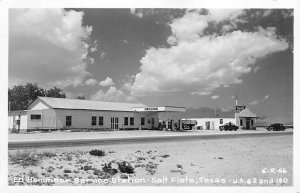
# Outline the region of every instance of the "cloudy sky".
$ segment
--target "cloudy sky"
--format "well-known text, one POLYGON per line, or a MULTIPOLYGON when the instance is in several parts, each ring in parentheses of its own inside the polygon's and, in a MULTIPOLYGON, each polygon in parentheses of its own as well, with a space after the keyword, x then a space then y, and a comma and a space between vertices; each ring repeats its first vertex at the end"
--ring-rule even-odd
POLYGON ((234 94, 238 94, 240 104, 245 105, 260 116, 285 117, 291 117, 293 110, 293 10, 281 9, 188 9, 45 9, 10 9, 9 14, 9 87, 28 82, 35 82, 42 87, 60 86, 70 99, 82 94, 88 99, 110 101, 140 102, 150 106, 171 105, 175 106, 220 108, 224 111, 230 110, 235 104, 234 94))

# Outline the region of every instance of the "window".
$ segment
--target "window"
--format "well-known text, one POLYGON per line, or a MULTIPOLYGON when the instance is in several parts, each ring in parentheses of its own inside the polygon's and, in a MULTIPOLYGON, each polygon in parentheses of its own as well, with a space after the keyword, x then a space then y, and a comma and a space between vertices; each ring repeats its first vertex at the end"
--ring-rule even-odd
POLYGON ((41 114, 31 114, 30 118, 32 119, 30 120, 40 120, 41 118, 41 114))
POLYGON ((254 124, 254 121, 252 119, 251 121, 251 126, 255 125, 254 124))
POLYGON ((71 126, 72 124, 72 116, 66 116, 66 126, 71 126))
POLYGON ((243 124, 243 122, 241 118, 240 120, 240 126, 244 125, 243 124))
POLYGON ((128 117, 124 117, 124 125, 128 125, 128 117))
POLYGON ((145 125, 145 118, 143 117, 141 117, 141 125, 145 125))
POLYGON ((92 116, 92 126, 96 125, 97 119, 97 117, 96 116, 92 116))
POLYGON ((103 116, 99 116, 99 125, 103 126, 104 125, 103 116))
POLYGON ((223 119, 220 119, 220 124, 223 124, 223 119))
POLYGON ((130 125, 134 125, 134 117, 130 117, 130 125))

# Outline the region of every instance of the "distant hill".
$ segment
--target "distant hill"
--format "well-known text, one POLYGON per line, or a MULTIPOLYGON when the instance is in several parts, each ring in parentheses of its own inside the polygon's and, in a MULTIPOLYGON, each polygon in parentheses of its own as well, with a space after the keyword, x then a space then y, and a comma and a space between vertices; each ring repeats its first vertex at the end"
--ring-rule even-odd
POLYGON ((281 123, 285 125, 293 125, 293 118, 277 117, 278 118, 272 117, 262 117, 257 120, 257 125, 260 126, 265 126, 269 125, 273 123, 281 123))
POLYGON ((215 113, 215 109, 213 109, 206 107, 202 107, 200 108, 187 108, 185 113, 183 114, 183 118, 212 118, 216 117, 225 118, 234 118, 234 110, 226 111, 224 111, 220 109, 216 109, 216 116, 215 113))

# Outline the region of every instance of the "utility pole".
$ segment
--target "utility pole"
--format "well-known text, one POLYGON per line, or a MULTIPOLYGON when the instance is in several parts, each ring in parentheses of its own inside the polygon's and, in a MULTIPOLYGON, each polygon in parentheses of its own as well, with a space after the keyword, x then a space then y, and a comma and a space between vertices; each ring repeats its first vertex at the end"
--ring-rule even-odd
POLYGON ((235 109, 235 116, 236 126, 240 125, 239 124, 238 122, 239 122, 237 114, 238 114, 237 110, 238 102, 238 95, 236 91, 235 104, 236 102, 235 109))

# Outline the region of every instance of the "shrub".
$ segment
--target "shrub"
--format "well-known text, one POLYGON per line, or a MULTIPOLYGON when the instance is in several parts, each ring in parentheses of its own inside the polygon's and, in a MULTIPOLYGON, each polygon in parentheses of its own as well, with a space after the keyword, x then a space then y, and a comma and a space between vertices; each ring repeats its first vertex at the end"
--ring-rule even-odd
POLYGON ((50 173, 51 172, 55 170, 55 168, 51 166, 50 166, 45 170, 50 173))
POLYGON ((95 168, 91 169, 93 170, 93 174, 98 176, 99 175, 103 175, 103 171, 99 169, 95 168))
POLYGON ((49 151, 47 151, 37 154, 42 157, 47 157, 48 158, 53 157, 57 156, 55 155, 57 154, 49 151))
POLYGON ((15 128, 12 128, 10 131, 10 133, 19 133, 19 130, 15 128))
POLYGON ((84 159, 80 159, 76 162, 82 164, 87 162, 88 161, 84 159))
POLYGON ((71 173, 72 171, 68 169, 64 169, 64 171, 62 172, 67 173, 71 173))
POLYGON ((134 173, 134 169, 129 162, 123 161, 124 162, 119 162, 117 163, 119 168, 120 172, 129 174, 133 174, 134 173))
POLYGON ((87 166, 83 166, 82 169, 85 171, 92 170, 94 168, 91 166, 85 165, 87 166))
POLYGON ((163 158, 167 158, 171 155, 166 154, 161 156, 163 158))
POLYGON ((137 157, 137 161, 141 161, 146 159, 143 157, 137 157))
POLYGON ((13 164, 19 164, 23 166, 23 167, 30 166, 34 166, 38 165, 39 161, 36 155, 34 155, 31 153, 26 151, 22 152, 19 151, 13 154, 9 154, 9 161, 13 164))
POLYGON ((105 151, 96 149, 94 149, 90 151, 89 152, 90 155, 98 156, 102 157, 100 156, 105 156, 106 155, 105 151))
POLYGON ((183 166, 179 164, 175 165, 178 167, 176 168, 183 169, 183 166))
POLYGON ((118 173, 118 170, 114 168, 112 168, 111 163, 112 165, 111 161, 109 164, 105 164, 102 168, 103 172, 107 173, 111 175, 116 175, 114 174, 118 173))
POLYGON ((72 161, 72 156, 68 155, 67 154, 66 160, 68 161, 72 161))
POLYGON ((147 173, 152 175, 155 174, 156 171, 154 170, 157 169, 158 164, 154 164, 153 162, 150 162, 146 164, 145 169, 147 172, 147 173))

